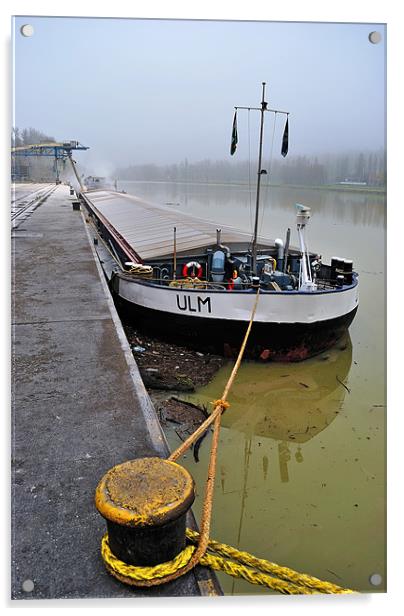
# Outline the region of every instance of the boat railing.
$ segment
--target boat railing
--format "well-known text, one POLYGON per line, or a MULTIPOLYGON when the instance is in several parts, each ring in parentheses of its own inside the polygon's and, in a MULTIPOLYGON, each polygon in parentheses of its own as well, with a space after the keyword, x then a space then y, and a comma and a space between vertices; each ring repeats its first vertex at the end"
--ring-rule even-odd
MULTIPOLYGON (((248 290, 253 288, 251 282, 239 282, 235 285, 233 281, 214 282, 192 277, 184 278, 178 278, 174 279, 169 277, 162 278, 151 275, 144 275, 128 271, 124 272, 135 279, 155 285, 172 288, 202 290, 230 290, 248 290)), ((318 277, 314 280, 317 286, 317 290, 332 290, 337 288, 335 279, 327 277, 318 277)), ((273 288, 268 288, 264 285, 261 289, 269 291, 282 291, 275 283, 273 288)))
MULTIPOLYGON (((153 278, 147 279, 155 284, 157 284, 174 288, 183 288, 219 290, 232 289, 236 287, 232 281, 225 281, 218 283, 211 281, 203 280, 196 278, 163 279, 153 278)), ((251 282, 242 282, 237 285, 237 289, 247 289, 251 288, 251 282)))
POLYGON ((316 277, 315 282, 317 286, 317 289, 322 290, 327 290, 335 288, 335 281, 330 278, 317 278, 316 277))

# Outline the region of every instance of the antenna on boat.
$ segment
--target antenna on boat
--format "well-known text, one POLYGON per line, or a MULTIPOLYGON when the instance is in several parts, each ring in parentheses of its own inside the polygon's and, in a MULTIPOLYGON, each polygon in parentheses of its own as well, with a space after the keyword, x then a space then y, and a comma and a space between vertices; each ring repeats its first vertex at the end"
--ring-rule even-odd
POLYGON ((177 255, 176 244, 176 227, 174 227, 174 242, 173 261, 173 280, 176 280, 176 269, 177 265, 176 260, 177 255))
MULTIPOLYGON (((269 109, 268 104, 265 100, 265 92, 266 82, 262 82, 262 98, 260 107, 249 107, 235 106, 236 111, 233 123, 233 129, 231 151, 231 155, 235 152, 238 139, 237 132, 236 114, 238 109, 255 110, 260 111, 261 115, 260 126, 259 153, 258 158, 257 185, 254 231, 252 246, 252 273, 257 274, 257 242, 260 196, 261 176, 267 174, 266 170, 262 168, 262 153, 263 141, 264 113, 267 111, 274 113, 284 114, 288 117, 290 112, 274 109, 269 109)), ((282 155, 286 156, 288 148, 288 120, 287 120, 283 137, 282 150, 282 155)))
POLYGON ((290 241, 291 229, 289 228, 287 229, 286 238, 284 252, 283 271, 284 273, 287 272, 287 262, 288 258, 290 241))

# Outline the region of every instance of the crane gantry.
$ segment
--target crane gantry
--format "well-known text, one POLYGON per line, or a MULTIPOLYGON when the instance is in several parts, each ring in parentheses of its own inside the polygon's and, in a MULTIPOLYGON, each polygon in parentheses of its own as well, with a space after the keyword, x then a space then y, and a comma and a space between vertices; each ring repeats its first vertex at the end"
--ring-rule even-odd
POLYGON ((11 147, 11 153, 12 157, 19 156, 29 157, 30 156, 53 157, 55 161, 56 182, 59 183, 59 168, 58 161, 64 161, 69 160, 77 180, 82 190, 83 187, 75 166, 75 162, 72 157, 72 151, 77 150, 85 150, 90 149, 86 146, 83 146, 80 142, 73 140, 69 141, 63 142, 46 142, 37 144, 33 144, 11 147))

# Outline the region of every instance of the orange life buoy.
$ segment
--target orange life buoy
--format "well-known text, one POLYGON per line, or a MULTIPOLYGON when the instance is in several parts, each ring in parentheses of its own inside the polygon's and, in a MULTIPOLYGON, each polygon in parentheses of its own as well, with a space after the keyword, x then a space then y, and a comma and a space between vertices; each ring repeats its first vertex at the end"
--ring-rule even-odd
POLYGON ((200 279, 202 278, 203 271, 202 267, 199 263, 195 261, 191 261, 184 265, 183 268, 182 273, 183 277, 195 277, 195 276, 200 279), (190 274, 192 270, 193 274, 190 274), (196 275, 195 273, 196 270, 196 275))

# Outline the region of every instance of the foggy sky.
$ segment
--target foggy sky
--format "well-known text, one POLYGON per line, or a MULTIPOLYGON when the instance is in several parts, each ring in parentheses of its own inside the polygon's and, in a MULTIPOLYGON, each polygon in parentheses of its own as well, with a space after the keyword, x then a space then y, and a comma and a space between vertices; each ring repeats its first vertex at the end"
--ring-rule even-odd
MULTIPOLYGON (((92 149, 75 155, 76 160, 100 175, 111 173, 116 166, 146 163, 162 164, 207 159, 228 159, 234 106, 260 106, 262 80, 266 81, 268 106, 290 111, 290 134, 289 153, 294 155, 383 148, 385 137, 385 29, 384 25, 350 24, 153 20, 17 17, 15 21, 15 113, 13 124, 22 128, 31 126, 62 140, 76 139, 92 149), (32 24, 35 30, 32 38, 22 37, 19 30, 24 23, 32 24), (382 33, 382 41, 376 45, 369 43, 368 36, 373 29, 382 33)), ((239 111, 239 146, 235 157, 256 157, 259 114, 239 111)), ((270 152, 274 132, 274 155, 279 156, 284 119, 278 116, 274 130, 273 118, 266 114, 264 155, 270 152)))

